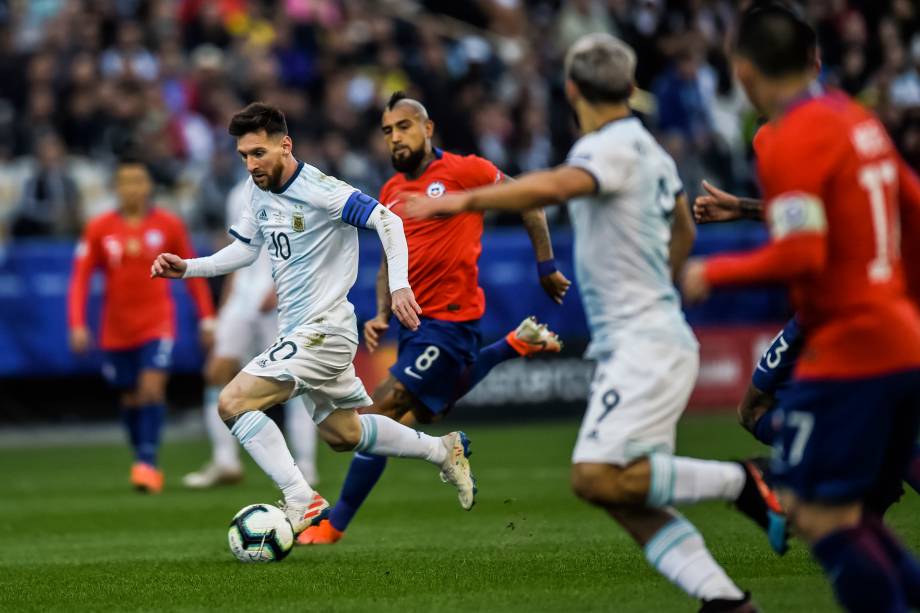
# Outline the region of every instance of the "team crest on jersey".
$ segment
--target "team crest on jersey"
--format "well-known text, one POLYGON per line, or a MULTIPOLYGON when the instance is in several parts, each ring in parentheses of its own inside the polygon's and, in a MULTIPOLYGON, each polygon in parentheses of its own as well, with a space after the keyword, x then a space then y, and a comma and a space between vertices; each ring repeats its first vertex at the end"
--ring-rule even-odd
POLYGON ((257 360, 257 365, 261 368, 265 368, 268 364, 269 360, 264 358, 262 359, 257 360))
POLYGON ((264 210, 266 209, 261 209, 258 214, 258 219, 262 221, 266 221, 268 220, 268 216, 266 211, 264 210))
POLYGON ((292 218, 292 229, 297 232, 303 232, 305 228, 304 215, 298 212, 294 212, 292 218))
POLYGON ((428 185, 426 192, 428 197, 433 198, 439 198, 445 193, 446 189, 443 183, 436 181, 428 185))

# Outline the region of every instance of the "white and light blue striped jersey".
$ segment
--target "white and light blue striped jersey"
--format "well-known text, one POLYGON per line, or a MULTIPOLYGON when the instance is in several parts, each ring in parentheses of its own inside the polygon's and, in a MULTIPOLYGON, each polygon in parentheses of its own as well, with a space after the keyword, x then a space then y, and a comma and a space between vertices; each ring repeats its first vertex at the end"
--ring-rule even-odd
POLYGON ((256 247, 265 246, 271 259, 273 277, 278 298, 280 336, 284 336, 307 324, 320 332, 343 336, 356 343, 358 339, 353 305, 347 299, 348 292, 356 280, 358 259, 358 238, 356 226, 363 225, 377 202, 346 183, 328 175, 309 165, 300 162, 295 173, 288 182, 276 191, 261 191, 249 178, 247 185, 249 202, 238 221, 230 229, 231 236, 256 247))
POLYGON ((614 121, 578 140, 572 148, 565 163, 588 171, 597 182, 597 193, 570 201, 570 210, 575 236, 574 250, 576 275, 592 337, 586 357, 598 358, 610 353, 629 335, 640 335, 695 348, 697 342, 683 315, 678 294, 672 282, 669 261, 669 246, 676 196, 683 188, 674 162, 635 116, 614 121))

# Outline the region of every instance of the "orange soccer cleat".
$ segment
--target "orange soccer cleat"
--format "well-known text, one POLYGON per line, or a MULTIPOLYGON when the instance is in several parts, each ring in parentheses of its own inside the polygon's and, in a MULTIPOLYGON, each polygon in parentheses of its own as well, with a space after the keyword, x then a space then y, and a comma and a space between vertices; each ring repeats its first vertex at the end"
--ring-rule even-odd
POLYGON ((535 317, 528 317, 513 331, 509 332, 506 337, 508 344, 520 355, 525 357, 544 352, 560 352, 562 344, 557 335, 550 330, 545 324, 539 324, 535 317))
POLYGON ((151 465, 141 462, 137 462, 132 465, 130 480, 135 489, 141 492, 157 494, 162 491, 164 479, 162 471, 151 465))
POLYGON ((302 545, 321 545, 334 544, 344 536, 344 532, 338 530, 334 528, 328 519, 323 519, 318 525, 312 526, 301 532, 297 539, 297 544, 302 545))

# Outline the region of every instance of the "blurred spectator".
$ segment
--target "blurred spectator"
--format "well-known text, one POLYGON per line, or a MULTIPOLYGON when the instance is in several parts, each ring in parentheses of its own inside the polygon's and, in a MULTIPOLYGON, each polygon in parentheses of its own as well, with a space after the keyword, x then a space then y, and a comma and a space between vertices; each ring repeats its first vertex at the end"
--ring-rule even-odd
MULTIPOLYGON (((244 104, 259 99, 279 105, 286 113, 298 156, 374 194, 392 171, 378 131, 381 105, 394 89, 404 89, 423 100, 437 125, 438 145, 458 153, 481 153, 513 175, 560 162, 577 134, 564 94, 560 65, 567 46, 581 34, 598 31, 616 33, 636 49, 642 114, 676 158, 691 195, 704 175, 740 190, 753 190, 750 142, 757 122, 732 76, 725 52, 741 3, 730 0, 481 0, 474 2, 385 0, 116 0, 44 0, 14 3, 0 25, 0 194, 0 218, 17 208, 24 192, 23 169, 32 169, 40 134, 58 133, 71 157, 67 166, 88 208, 110 206, 104 194, 111 162, 126 146, 138 145, 158 184, 158 200, 186 215, 194 230, 221 227, 219 200, 242 168, 232 154, 234 144, 225 131, 230 116, 244 104)), ((801 0, 796 3, 817 25, 822 44, 822 79, 854 95, 878 113, 907 157, 916 165, 920 155, 920 10, 915 0, 801 0)))
POLYGON ((615 34, 617 33, 613 23, 603 2, 599 0, 563 0, 557 19, 555 43, 556 49, 563 54, 567 48, 579 38, 587 33, 601 32, 615 34))
POLYGON ((36 168, 24 183, 20 203, 13 220, 11 232, 16 237, 49 236, 60 236, 75 237, 80 231, 80 206, 77 187, 66 166, 65 151, 62 141, 56 134, 49 132, 38 137, 35 147, 36 151, 36 168))
POLYGON ((101 57, 101 72, 106 77, 137 79, 149 81, 154 80, 157 76, 158 70, 157 61, 150 51, 144 46, 144 33, 139 23, 132 21, 125 21, 119 25, 116 45, 106 50, 101 57))

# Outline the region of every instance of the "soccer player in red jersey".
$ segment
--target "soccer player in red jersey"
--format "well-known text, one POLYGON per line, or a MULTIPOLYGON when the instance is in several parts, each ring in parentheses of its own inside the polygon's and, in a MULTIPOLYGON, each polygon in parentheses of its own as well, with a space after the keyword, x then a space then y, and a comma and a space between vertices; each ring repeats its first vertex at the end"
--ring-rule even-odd
MULTIPOLYGON (((183 223, 179 218, 149 203, 153 183, 146 167, 138 161, 126 158, 119 163, 115 173, 115 185, 118 197, 118 210, 100 215, 89 222, 77 250, 68 299, 68 316, 71 349, 77 353, 85 353, 92 343, 85 313, 92 272, 102 269, 106 281, 99 347, 105 352, 103 375, 118 392, 122 415, 135 456, 130 477, 131 483, 139 490, 157 494, 163 487, 163 474, 157 467, 157 454, 165 412, 165 392, 175 332, 174 306, 167 280, 150 278, 150 261, 161 251, 173 251, 187 258, 194 255, 183 223)), ((214 310, 208 287, 202 279, 190 279, 187 286, 197 306, 203 342, 208 342, 214 322, 214 310)))
MULTIPOLYGON (((453 404, 502 361, 543 351, 559 351, 560 345, 555 335, 529 317, 500 341, 482 348, 478 322, 485 310, 485 297, 478 283, 478 259, 482 250, 483 214, 474 213, 436 220, 418 220, 403 215, 403 194, 420 193, 433 197, 503 181, 507 177, 488 160, 475 156, 461 156, 440 150, 432 145, 434 125, 423 105, 398 91, 389 99, 382 117, 382 131, 390 149, 395 173, 381 189, 379 202, 401 217, 409 249, 409 280, 422 311, 420 330, 413 331, 400 326, 397 361, 390 370, 391 375, 374 390, 374 405, 367 410, 400 419, 410 413, 425 424, 447 414, 453 404)), ((328 519, 300 534, 300 544, 328 544, 337 542, 385 468, 386 457, 356 453, 339 498, 328 519)), ((571 283, 555 268, 549 233, 542 209, 525 213, 522 218, 534 248, 540 283, 553 300, 560 304, 571 283)), ((365 340, 370 351, 374 351, 388 327, 391 315, 385 258, 379 271, 377 287, 378 314, 364 324, 365 340)))
POLYGON ((784 401, 771 471, 790 522, 828 574, 841 605, 852 611, 900 611, 920 607, 920 565, 873 514, 864 514, 862 502, 883 471, 904 475, 920 426, 920 314, 909 298, 900 251, 898 220, 916 218, 917 211, 898 208, 918 204, 900 192, 911 187, 899 157, 879 121, 840 92, 827 92, 817 86, 816 34, 812 28, 787 8, 773 4, 749 9, 741 19, 735 53, 735 69, 752 102, 771 122, 758 139, 758 172, 766 202, 764 214, 772 238, 769 244, 751 253, 723 255, 687 264, 682 284, 687 301, 704 299, 711 287, 786 282, 804 333, 804 344, 784 401))

